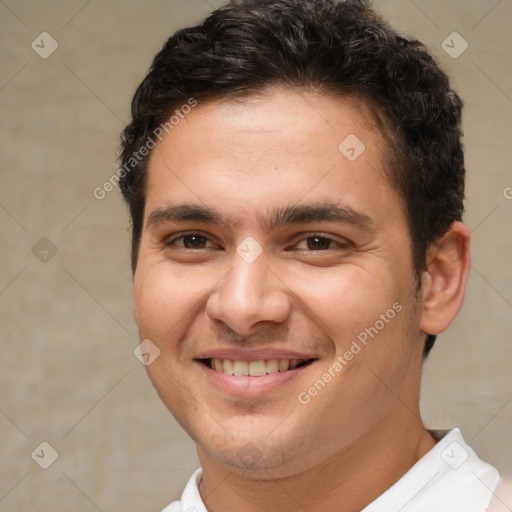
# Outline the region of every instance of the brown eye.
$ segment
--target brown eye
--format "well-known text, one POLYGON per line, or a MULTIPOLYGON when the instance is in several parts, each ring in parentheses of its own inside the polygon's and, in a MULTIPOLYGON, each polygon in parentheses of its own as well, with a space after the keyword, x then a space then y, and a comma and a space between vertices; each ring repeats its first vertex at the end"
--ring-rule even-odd
POLYGON ((308 237, 307 240, 307 248, 310 250, 326 250, 330 248, 331 246, 332 240, 329 239, 324 237, 316 236, 312 236, 314 237, 308 237))
POLYGON ((294 245, 294 250, 298 250, 308 252, 331 252, 334 250, 339 250, 343 251, 348 249, 353 246, 350 241, 343 238, 340 240, 318 233, 311 233, 307 236, 304 236, 298 243, 294 245))
POLYGON ((181 238, 183 241, 183 247, 190 249, 200 249, 206 247, 207 238, 203 236, 195 234, 191 234, 189 235, 185 235, 181 238))
POLYGON ((211 243, 208 238, 202 235, 195 233, 188 234, 182 235, 171 240, 165 242, 165 245, 169 247, 178 247, 188 249, 202 249, 211 246, 211 243))

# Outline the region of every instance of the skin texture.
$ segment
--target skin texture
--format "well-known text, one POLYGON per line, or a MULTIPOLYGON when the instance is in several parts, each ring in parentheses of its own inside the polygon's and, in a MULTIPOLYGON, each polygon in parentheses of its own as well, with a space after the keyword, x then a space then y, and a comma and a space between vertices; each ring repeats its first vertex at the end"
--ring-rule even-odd
POLYGON ((466 226, 455 222, 445 236, 430 247, 420 289, 415 278, 407 219, 402 203, 384 176, 385 148, 379 133, 356 100, 277 88, 257 96, 201 103, 154 148, 149 164, 144 226, 134 284, 134 315, 142 339, 150 339, 162 353, 148 368, 148 374, 165 405, 195 441, 203 470, 200 492, 209 511, 309 510, 360 510, 387 489, 436 443, 421 423, 418 403, 425 331, 436 335, 447 328, 462 304, 469 265, 469 235, 466 226), (246 397, 227 393, 213 384, 195 358, 217 348, 243 349, 269 347, 306 353, 317 359, 287 382, 265 394, 246 397), (364 224, 326 220, 267 226, 263 220, 275 209, 308 204, 335 204, 350 208, 368 219, 364 224), (350 348, 359 335, 396 304, 402 308, 306 405, 297 400, 350 348), (222 224, 196 220, 174 221, 153 213, 179 204, 192 204, 215 211, 222 224), (355 161, 349 161, 337 147, 351 133, 365 143, 365 149, 355 161), (249 264, 236 251, 250 235, 263 251, 249 264), (191 233, 203 238, 179 238, 191 233))

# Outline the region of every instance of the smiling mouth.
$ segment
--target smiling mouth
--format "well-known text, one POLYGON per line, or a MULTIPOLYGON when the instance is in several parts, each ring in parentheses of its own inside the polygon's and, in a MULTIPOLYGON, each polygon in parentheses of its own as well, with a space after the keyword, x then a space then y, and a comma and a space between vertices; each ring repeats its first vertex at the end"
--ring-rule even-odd
POLYGON ((243 360, 236 360, 216 358, 199 359, 200 362, 215 371, 228 375, 240 376, 261 377, 268 374, 284 372, 293 370, 307 366, 314 362, 317 359, 273 359, 249 361, 243 360))

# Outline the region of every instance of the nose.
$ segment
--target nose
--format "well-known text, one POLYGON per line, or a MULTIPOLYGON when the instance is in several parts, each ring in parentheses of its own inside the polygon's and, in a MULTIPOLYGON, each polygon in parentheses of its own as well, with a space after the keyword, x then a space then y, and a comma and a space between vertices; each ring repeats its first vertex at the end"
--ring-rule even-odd
POLYGON ((264 254, 254 261, 249 263, 235 253, 232 260, 232 267, 217 285, 209 297, 206 307, 206 314, 212 321, 221 321, 238 334, 247 336, 255 333, 260 328, 259 324, 274 323, 278 324, 284 322, 290 314, 290 298, 286 284, 281 281, 274 271, 269 268, 267 259, 264 254))

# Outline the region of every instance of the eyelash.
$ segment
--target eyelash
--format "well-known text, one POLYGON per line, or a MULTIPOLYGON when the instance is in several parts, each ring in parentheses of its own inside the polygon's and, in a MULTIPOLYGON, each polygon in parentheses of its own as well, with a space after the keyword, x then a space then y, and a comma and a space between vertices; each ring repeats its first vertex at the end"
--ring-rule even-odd
POLYGON ((301 249, 310 252, 326 252, 330 250, 336 249, 345 249, 349 246, 348 242, 343 243, 339 242, 332 238, 324 235, 320 233, 312 233, 300 239, 295 245, 303 242, 307 242, 308 239, 313 239, 318 238, 316 239, 326 240, 338 247, 330 247, 327 249, 320 249, 316 250, 308 249, 301 249))
MULTIPOLYGON (((170 239, 164 242, 165 246, 175 247, 174 243, 178 240, 183 239, 188 236, 197 236, 207 240, 211 242, 208 238, 208 237, 200 233, 196 232, 187 232, 189 233, 184 233, 176 237, 170 239)), ((179 248, 188 250, 190 251, 195 249, 189 249, 185 247, 179 246, 179 248)), ((201 248, 202 249, 197 249, 199 250, 203 249, 201 248)))
MULTIPOLYGON (((339 250, 347 249, 353 245, 350 241, 340 242, 336 241, 335 239, 322 233, 314 232, 308 234, 297 241, 294 245, 297 245, 302 242, 312 238, 318 238, 326 240, 336 245, 339 250)), ((165 246, 170 247, 179 247, 180 249, 184 249, 188 251, 202 250, 206 248, 204 247, 198 249, 188 248, 182 246, 176 246, 175 243, 177 240, 181 240, 188 236, 197 236, 211 243, 213 243, 208 237, 198 232, 187 232, 189 233, 184 233, 165 242, 165 246)), ((298 250, 305 250, 308 252, 326 252, 337 248, 330 247, 327 249, 314 250, 300 249, 298 250)))

